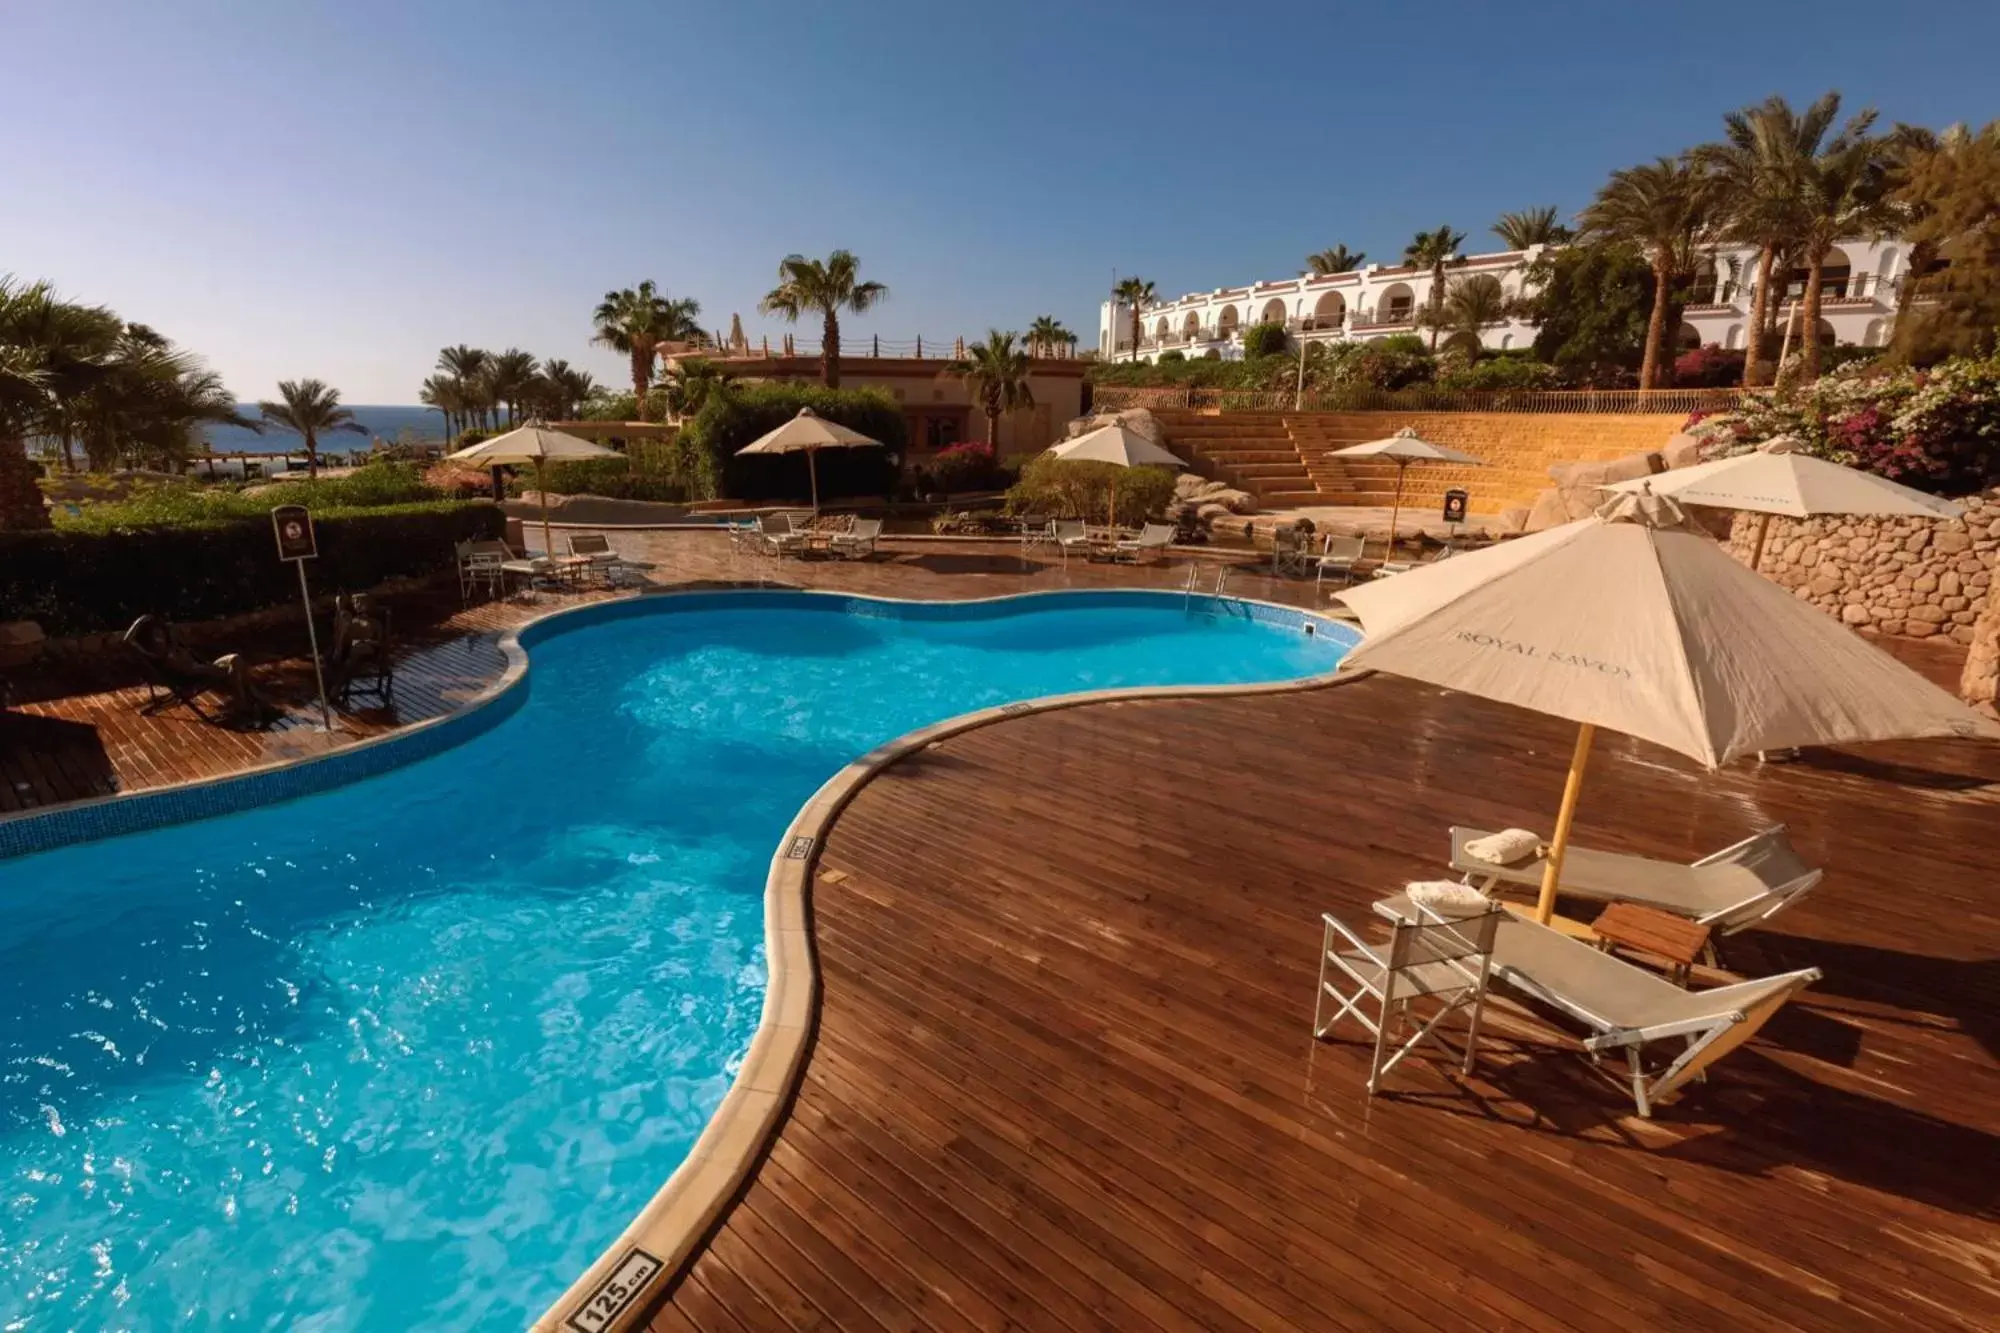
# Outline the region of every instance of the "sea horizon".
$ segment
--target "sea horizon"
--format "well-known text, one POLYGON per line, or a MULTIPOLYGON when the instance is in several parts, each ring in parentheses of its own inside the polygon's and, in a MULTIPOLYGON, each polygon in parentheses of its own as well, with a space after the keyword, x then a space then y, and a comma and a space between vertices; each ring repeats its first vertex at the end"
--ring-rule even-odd
MULTIPOLYGON (((438 410, 420 405, 376 405, 356 404, 347 406, 365 433, 337 432, 319 438, 320 450, 342 453, 371 446, 375 440, 395 444, 407 436, 408 442, 439 442, 445 438, 444 422, 438 410)), ((262 434, 237 426, 213 425, 202 428, 209 448, 218 454, 262 453, 285 450, 302 451, 303 441, 294 432, 268 427, 262 434)), ((259 416, 256 403, 239 403, 236 410, 247 419, 255 420, 259 416)))

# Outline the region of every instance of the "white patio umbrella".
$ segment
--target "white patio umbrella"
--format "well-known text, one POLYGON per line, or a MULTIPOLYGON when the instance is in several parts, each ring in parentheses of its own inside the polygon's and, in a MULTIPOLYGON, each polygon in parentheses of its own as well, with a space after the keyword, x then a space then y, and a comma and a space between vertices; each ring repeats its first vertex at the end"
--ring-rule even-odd
POLYGON ((1792 594, 1751 572, 1708 537, 1688 527, 1678 503, 1662 496, 1618 495, 1594 516, 1336 595, 1358 614, 1367 637, 1343 662, 1343 669, 1378 669, 1581 723, 1553 837, 1537 910, 1538 920, 1549 920, 1595 729, 1604 726, 1683 753, 1712 769, 1748 752, 1803 746, 1914 737, 2000 735, 1997 726, 1792 594))
POLYGON ((1479 458, 1448 446, 1426 441, 1417 436, 1414 428, 1405 427, 1389 437, 1328 452, 1329 457, 1358 458, 1385 458, 1395 462, 1398 468, 1397 481, 1386 553, 1392 555, 1400 511, 1400 504, 1408 467, 1416 463, 1450 463, 1463 465, 1484 466, 1479 458))
MULTIPOLYGON (((1121 467, 1150 466, 1184 469, 1186 465, 1182 459, 1121 424, 1113 423, 1088 432, 1051 448, 1049 452, 1056 458, 1078 462, 1107 462, 1121 467)), ((1110 519, 1115 527, 1115 485, 1110 496, 1110 519)))
POLYGON ((1800 518, 1824 515, 1914 516, 1956 518, 1964 512, 1961 505, 1862 471, 1798 452, 1794 442, 1781 436, 1748 453, 1611 485, 1604 489, 1616 492, 1647 491, 1672 497, 1680 503, 1759 513, 1760 517, 1749 567, 1759 568, 1771 514, 1800 518))
POLYGON ((531 421, 516 429, 455 452, 448 456, 450 460, 486 467, 532 463, 536 467, 537 490, 540 497, 545 554, 554 557, 543 465, 546 461, 569 461, 622 456, 615 450, 578 437, 551 430, 538 421, 531 421))
POLYGON ((886 447, 879 441, 831 421, 819 418, 810 407, 802 407, 794 418, 736 452, 740 455, 804 452, 808 458, 813 512, 818 513, 816 454, 821 448, 886 447))

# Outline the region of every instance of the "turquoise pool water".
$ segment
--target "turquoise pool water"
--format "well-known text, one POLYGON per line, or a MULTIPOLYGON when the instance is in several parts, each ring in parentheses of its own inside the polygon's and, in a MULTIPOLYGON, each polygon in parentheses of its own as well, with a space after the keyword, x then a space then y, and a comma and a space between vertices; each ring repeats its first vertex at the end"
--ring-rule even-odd
POLYGON ((520 1329, 599 1253, 680 1161, 722 1095, 759 1018, 764 984, 761 901, 768 860, 791 817, 822 781, 854 756, 915 727, 995 702, 1125 684, 1248 683, 1331 671, 1346 641, 1155 595, 1081 594, 921 609, 779 593, 759 600, 683 598, 562 632, 534 645, 528 701, 494 728, 446 752, 351 786, 245 812, 0 863, 0 1328, 520 1329))

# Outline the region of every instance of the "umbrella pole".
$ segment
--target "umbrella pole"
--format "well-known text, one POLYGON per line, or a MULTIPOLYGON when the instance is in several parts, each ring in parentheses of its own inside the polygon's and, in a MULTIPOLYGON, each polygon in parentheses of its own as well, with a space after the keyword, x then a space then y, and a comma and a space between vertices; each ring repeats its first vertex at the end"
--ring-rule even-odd
POLYGON ((1759 570, 1771 519, 1770 513, 1761 513, 1754 541, 1753 550, 1748 567, 1754 572, 1759 570))
POLYGON ((536 462, 537 489, 540 499, 542 522, 544 534, 544 557, 553 560, 553 547, 551 534, 543 460, 538 458, 536 462))
POLYGON ((1571 827, 1595 733, 1594 725, 1586 723, 1580 726, 1553 836, 1547 856, 1535 917, 1538 922, 1546 925, 1552 917, 1571 827))
POLYGON ((1398 461, 1398 480, 1392 508, 1392 515, 1389 530, 1387 547, 1384 554, 1384 562, 1392 560, 1400 509, 1400 502, 1408 465, 1407 461, 1398 461))
POLYGON ((816 519, 819 512, 816 473, 816 449, 808 448, 806 451, 808 458, 812 506, 813 513, 816 519))

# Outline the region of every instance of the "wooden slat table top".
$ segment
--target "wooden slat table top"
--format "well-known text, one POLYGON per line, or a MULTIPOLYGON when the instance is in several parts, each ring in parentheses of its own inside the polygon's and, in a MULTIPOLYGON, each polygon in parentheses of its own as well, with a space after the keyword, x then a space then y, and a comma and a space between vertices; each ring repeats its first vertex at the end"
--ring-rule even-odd
POLYGON ((1710 940, 1711 929, 1694 921, 1639 904, 1614 901, 1606 907, 1590 925, 1596 935, 1609 943, 1650 953, 1684 967, 1695 963, 1710 940))

